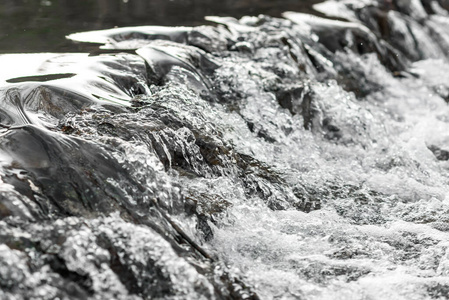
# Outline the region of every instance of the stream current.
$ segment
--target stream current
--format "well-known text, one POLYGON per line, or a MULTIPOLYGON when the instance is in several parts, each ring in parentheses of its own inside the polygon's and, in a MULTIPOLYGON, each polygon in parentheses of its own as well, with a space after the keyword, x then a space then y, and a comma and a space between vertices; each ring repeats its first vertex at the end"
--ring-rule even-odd
POLYGON ((97 43, 99 48, 86 53, 0 54, 0 279, 0 299, 406 299, 448 299, 449 290, 449 3, 444 0, 424 0, 364 1, 328 1, 314 6, 322 17, 286 11, 281 19, 262 15, 236 19, 229 17, 207 17, 216 24, 193 27, 132 27, 77 33, 67 36, 76 43, 97 43))

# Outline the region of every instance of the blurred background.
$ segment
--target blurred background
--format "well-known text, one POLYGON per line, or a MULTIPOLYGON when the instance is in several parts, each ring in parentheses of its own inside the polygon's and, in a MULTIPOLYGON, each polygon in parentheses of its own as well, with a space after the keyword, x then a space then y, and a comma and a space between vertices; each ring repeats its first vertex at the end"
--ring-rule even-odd
POLYGON ((79 50, 77 45, 65 39, 65 35, 76 32, 127 26, 146 25, 163 25, 167 26, 180 25, 187 26, 205 24, 204 17, 208 15, 214 15, 240 17, 244 15, 251 15, 266 14, 277 17, 284 11, 303 11, 310 12, 312 4, 322 2, 318 0, 81 0, 77 1, 69 0, 0 0, 0 53, 59 52, 71 52, 79 50))

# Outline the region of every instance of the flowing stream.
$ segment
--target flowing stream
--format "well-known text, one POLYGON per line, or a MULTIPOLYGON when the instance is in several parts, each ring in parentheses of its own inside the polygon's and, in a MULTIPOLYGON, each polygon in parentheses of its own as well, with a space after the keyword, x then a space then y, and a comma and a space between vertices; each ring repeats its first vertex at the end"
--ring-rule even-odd
POLYGON ((331 0, 315 5, 316 15, 286 11, 281 19, 263 15, 239 18, 210 16, 207 20, 216 24, 191 27, 140 26, 76 33, 66 37, 76 43, 94 43, 86 53, 2 54, 0 63, 0 299, 449 299, 449 2, 445 0, 331 0))

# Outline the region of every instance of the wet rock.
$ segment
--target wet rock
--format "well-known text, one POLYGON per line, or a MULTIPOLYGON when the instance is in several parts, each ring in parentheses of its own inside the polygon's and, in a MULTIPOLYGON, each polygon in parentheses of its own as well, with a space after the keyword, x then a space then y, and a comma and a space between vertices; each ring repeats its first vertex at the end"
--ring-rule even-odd
POLYGON ((396 73, 406 69, 407 61, 403 59, 396 50, 384 41, 379 39, 366 26, 352 22, 332 21, 328 19, 324 19, 296 13, 285 13, 284 15, 295 23, 311 26, 311 32, 317 36, 316 40, 310 40, 306 42, 309 56, 314 63, 315 68, 324 75, 325 79, 336 79, 346 90, 354 92, 360 98, 361 98, 380 89, 380 86, 365 73, 363 60, 368 58, 371 55, 376 57, 376 59, 393 73, 396 73), (358 67, 357 64, 358 60, 361 60, 358 67), (333 67, 328 67, 330 63, 333 67))
POLYGON ((307 15, 289 13, 285 16, 295 22, 303 22, 311 26, 312 32, 318 36, 319 40, 327 49, 333 53, 344 50, 349 50, 360 55, 371 53, 375 53, 379 59, 379 61, 392 71, 400 71, 405 69, 406 63, 397 54, 396 50, 375 36, 366 26, 352 22, 333 21, 316 17, 310 17, 307 15))
POLYGON ((436 159, 441 161, 445 161, 449 160, 449 151, 442 149, 434 145, 430 145, 429 147, 428 145, 428 149, 435 155, 436 159))
POLYGON ((426 288, 428 293, 432 300, 433 299, 439 299, 443 297, 449 293, 449 286, 445 284, 439 283, 431 283, 433 284, 429 284, 426 288))
MULTIPOLYGON (((446 33, 441 34, 439 39, 432 39, 428 38, 429 32, 436 32, 431 21, 428 21, 433 18, 428 16, 426 10, 420 1, 395 1, 391 2, 385 1, 378 1, 378 4, 369 5, 355 9, 355 13, 358 19, 371 29, 375 34, 383 39, 387 42, 386 46, 390 45, 394 47, 393 51, 398 51, 405 55, 410 60, 416 60, 435 57, 439 57, 445 54, 442 49, 438 44, 440 40, 444 40, 446 33)), ((399 55, 392 55, 392 57, 404 62, 399 55)))
POLYGON ((2 268, 2 291, 12 295, 20 289, 27 297, 37 297, 43 290, 47 290, 47 294, 40 295, 45 299, 51 299, 54 294, 79 299, 84 297, 93 298, 108 296, 118 299, 146 299, 156 297, 206 297, 212 299, 223 299, 230 296, 223 293, 217 285, 217 291, 204 275, 199 274, 205 269, 197 270, 173 250, 169 243, 148 227, 132 225, 117 217, 88 220, 80 220, 76 218, 64 219, 44 226, 28 225, 18 228, 10 227, 3 222, 3 234, 7 236, 24 231, 31 232, 36 236, 31 238, 34 243, 26 245, 19 251, 10 249, 6 244, 0 246, 4 248, 0 255, 1 260, 8 259, 12 264, 7 273, 8 268, 2 268), (47 243, 54 246, 59 239, 59 247, 52 250, 33 245, 39 245, 39 239, 42 246, 47 243), (39 263, 31 269, 28 265, 34 261, 39 263), (47 280, 39 280, 40 276, 46 276, 47 280), (31 256, 24 255, 21 251, 31 254, 31 256))
POLYGON ((209 241, 213 239, 213 232, 208 222, 211 222, 216 225, 219 218, 225 213, 228 208, 233 204, 227 201, 219 195, 200 193, 194 190, 189 190, 185 196, 186 210, 197 215, 198 220, 197 225, 198 230, 202 232, 205 241, 209 241))

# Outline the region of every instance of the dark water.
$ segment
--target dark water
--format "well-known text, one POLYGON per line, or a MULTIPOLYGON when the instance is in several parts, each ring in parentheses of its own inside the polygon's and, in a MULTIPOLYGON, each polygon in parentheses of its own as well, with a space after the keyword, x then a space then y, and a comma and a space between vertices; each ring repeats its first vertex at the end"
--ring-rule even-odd
POLYGON ((189 26, 205 24, 204 17, 208 15, 231 16, 238 17, 249 15, 267 14, 275 17, 288 10, 295 11, 309 11, 312 4, 322 1, 316 0, 226 0, 222 1, 208 0, 154 0, 150 1, 142 0, 86 0, 82 1, 56 0, 8 0, 2 0, 0 4, 0 53, 63 52, 83 50, 65 39, 65 35, 75 32, 127 26, 146 25, 160 25, 169 26, 180 25, 189 26))

